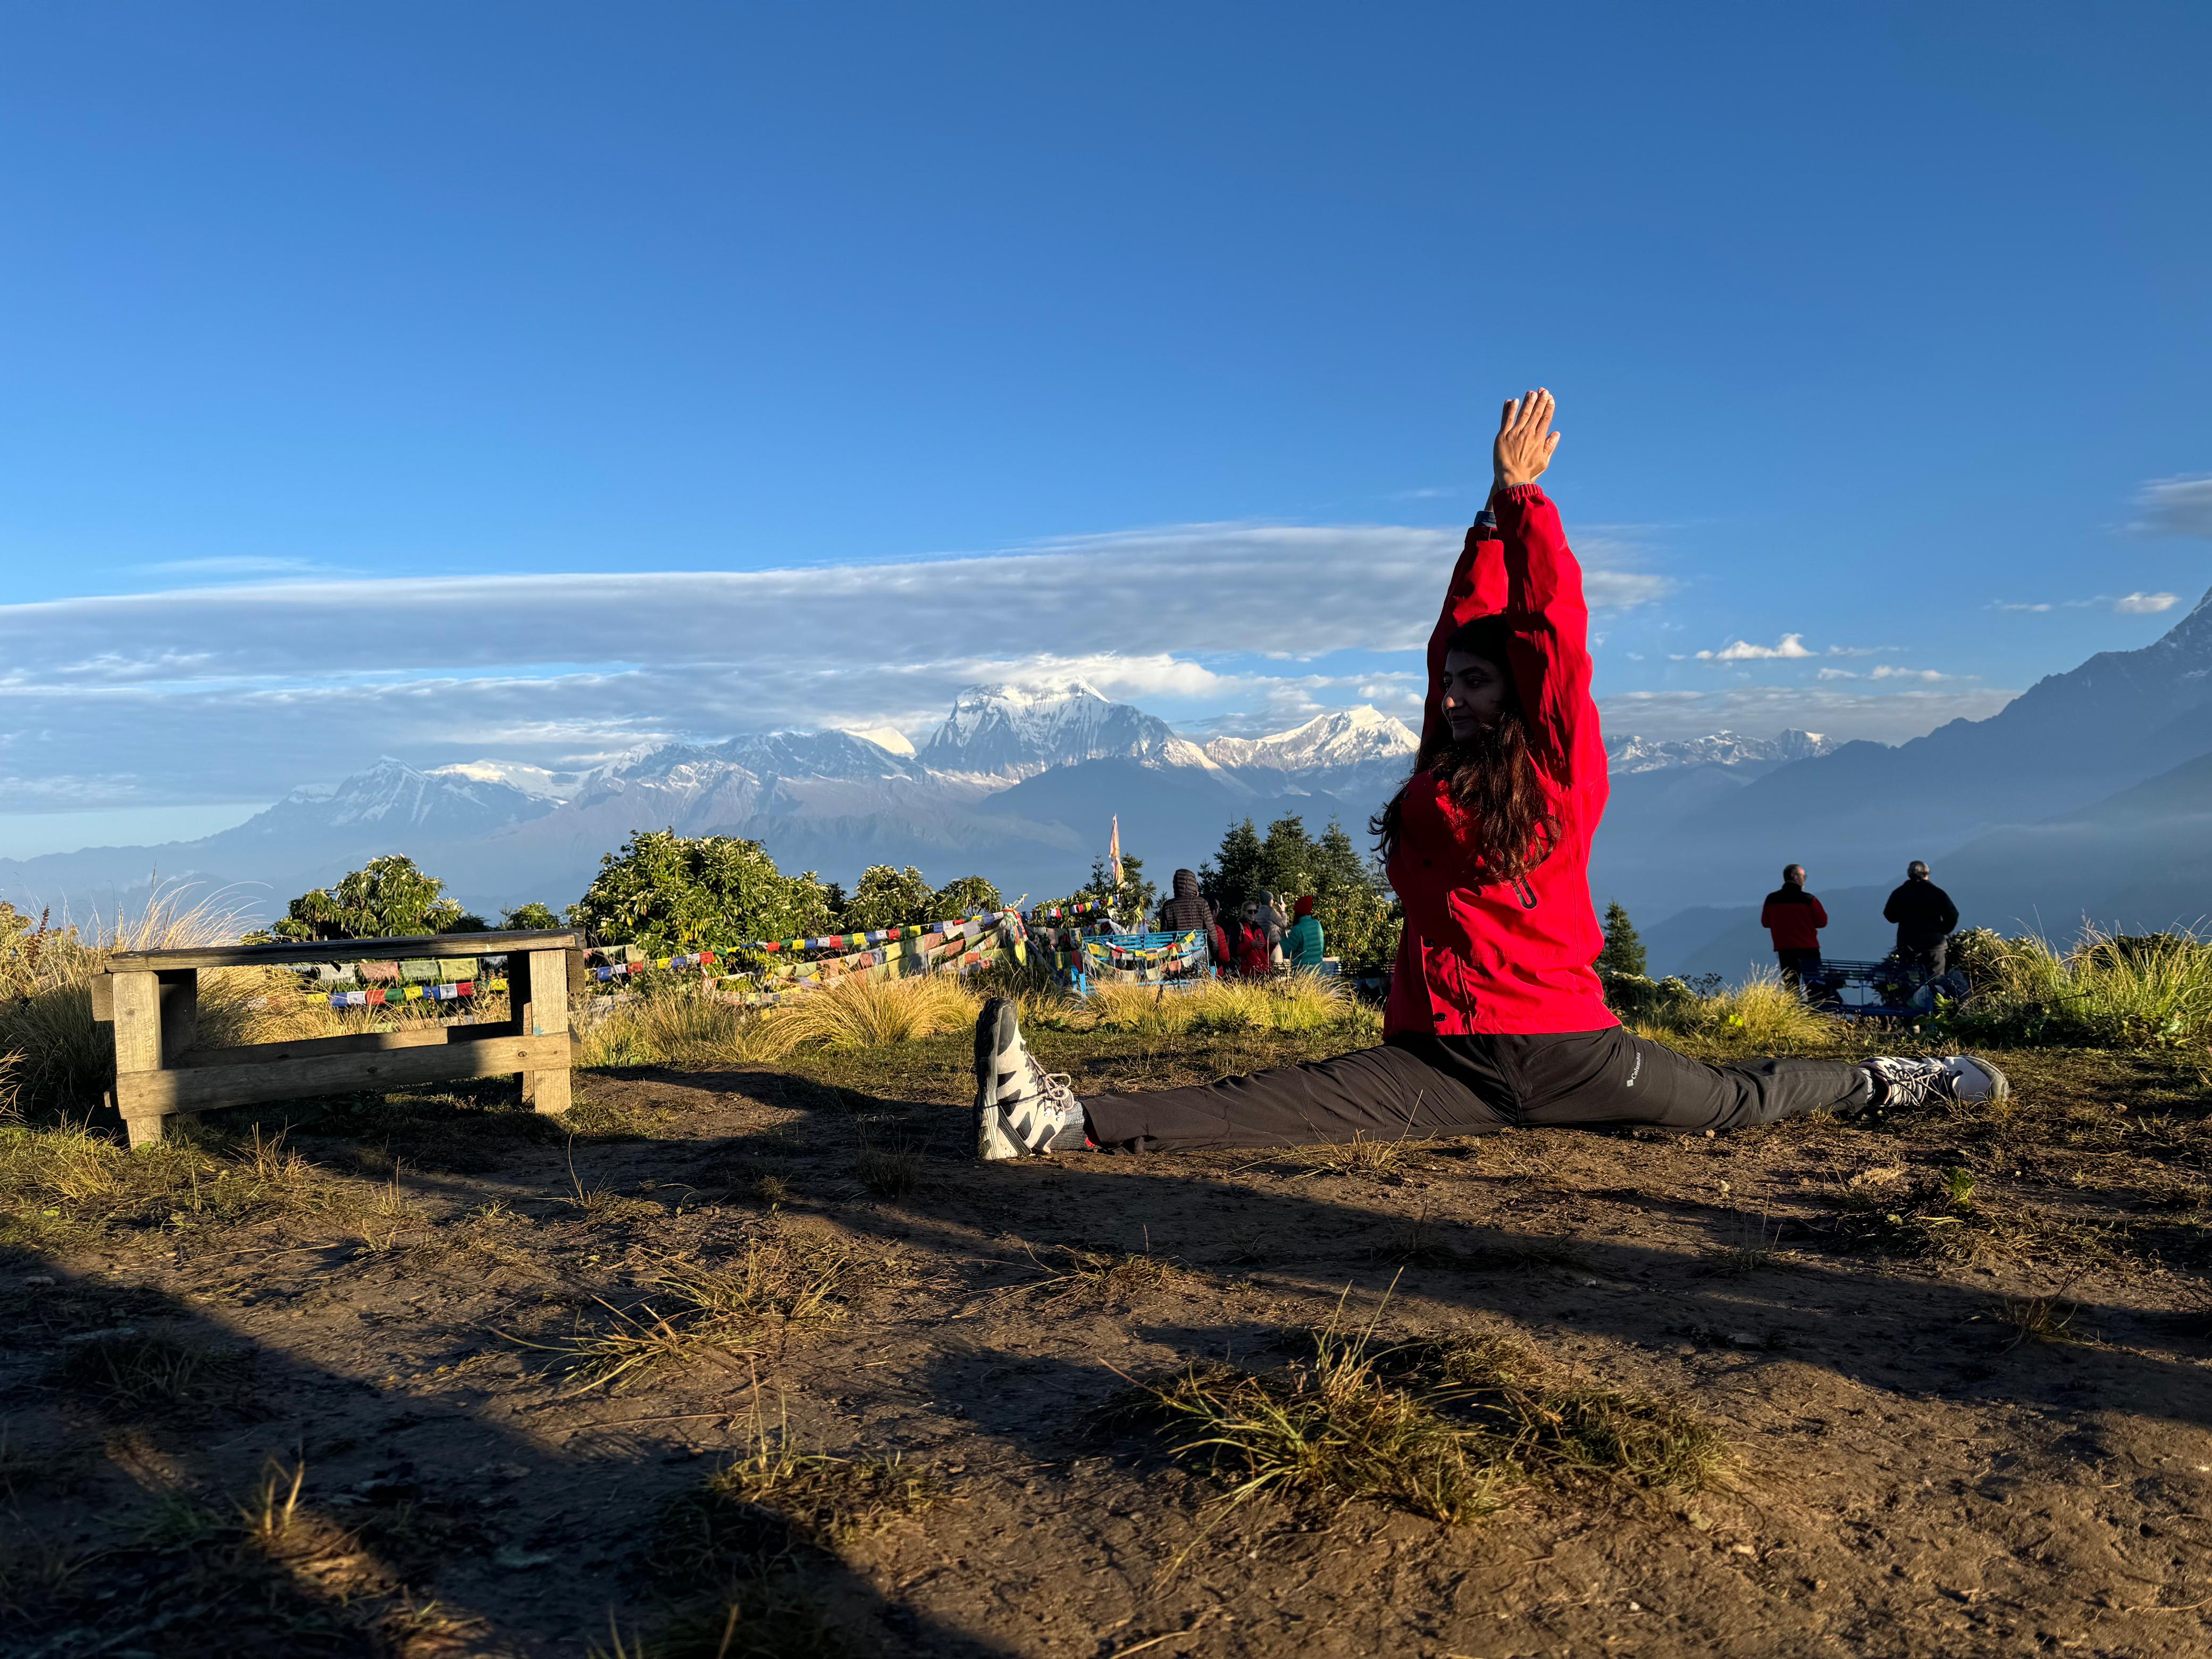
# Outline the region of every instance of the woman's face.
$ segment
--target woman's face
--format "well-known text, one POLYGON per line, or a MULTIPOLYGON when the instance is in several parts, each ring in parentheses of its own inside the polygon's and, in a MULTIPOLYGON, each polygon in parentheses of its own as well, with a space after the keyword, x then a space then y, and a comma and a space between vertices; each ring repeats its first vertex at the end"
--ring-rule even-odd
POLYGON ((1464 741, 1495 726, 1503 714, 1509 686, 1500 665, 1486 658, 1457 649, 1448 652, 1444 664, 1443 714, 1455 740, 1464 741))

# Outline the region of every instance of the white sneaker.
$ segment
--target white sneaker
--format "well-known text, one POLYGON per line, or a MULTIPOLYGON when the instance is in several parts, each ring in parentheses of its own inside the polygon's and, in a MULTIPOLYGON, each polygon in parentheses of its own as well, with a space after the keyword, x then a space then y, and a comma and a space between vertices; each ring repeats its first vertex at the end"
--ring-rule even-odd
POLYGON ((1978 1103, 2007 1098, 2010 1092, 2008 1080, 1993 1063, 1976 1056, 1956 1055, 1943 1059, 1874 1058, 1863 1064, 1875 1081, 1876 1094, 1874 1107, 1882 1109, 1921 1106, 1936 1101, 1955 1103, 1978 1103))
POLYGON ((1048 1074, 1026 1049, 1018 1030, 1014 1004, 1005 998, 992 998, 978 1018, 975 1036, 977 1158, 985 1162, 1089 1147, 1083 1111, 1065 1074, 1048 1074))

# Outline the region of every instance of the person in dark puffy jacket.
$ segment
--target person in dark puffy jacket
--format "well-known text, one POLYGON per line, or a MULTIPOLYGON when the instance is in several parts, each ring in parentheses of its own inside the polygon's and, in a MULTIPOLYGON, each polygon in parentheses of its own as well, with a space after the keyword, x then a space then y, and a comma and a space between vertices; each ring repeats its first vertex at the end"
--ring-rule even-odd
POLYGON ((1906 881, 1891 892, 1883 912, 1884 919, 1897 925, 1896 951, 1899 958, 1932 979, 1942 976, 1946 969, 1948 935, 1957 927, 1960 913, 1948 894, 1931 881, 1929 866, 1917 859, 1909 864, 1906 881))
POLYGON ((1427 653, 1428 690, 1413 772, 1374 824, 1405 920, 1379 1047, 1194 1087, 1079 1097, 1025 1048, 1012 1000, 990 999, 975 1030, 977 1157, 987 1161, 1093 1147, 1158 1152, 1482 1133, 1506 1127, 1644 1122, 1685 1129, 1729 1130, 1820 1109, 1838 1113, 2001 1097, 2009 1087, 1996 1066, 1975 1058, 1748 1059, 1712 1066, 1623 1027, 1607 1005, 1593 964, 1604 941, 1589 896, 1589 853, 1607 799, 1607 759, 1594 699, 1583 578, 1553 505, 1536 483, 1557 443, 1549 392, 1507 403, 1494 446, 1493 525, 1477 520, 1454 567, 1427 653))
POLYGON ((1792 988, 1801 990, 1807 974, 1816 974, 1821 963, 1818 932, 1828 925, 1828 918, 1819 899, 1805 890, 1806 872, 1802 866, 1792 864, 1783 871, 1783 886, 1765 897, 1759 924, 1770 931, 1784 981, 1792 988))
POLYGON ((1193 931, 1211 934, 1215 921, 1212 909, 1200 892, 1197 874, 1189 869, 1178 869, 1173 874, 1171 896, 1161 904, 1158 915, 1160 932, 1179 933, 1193 931))

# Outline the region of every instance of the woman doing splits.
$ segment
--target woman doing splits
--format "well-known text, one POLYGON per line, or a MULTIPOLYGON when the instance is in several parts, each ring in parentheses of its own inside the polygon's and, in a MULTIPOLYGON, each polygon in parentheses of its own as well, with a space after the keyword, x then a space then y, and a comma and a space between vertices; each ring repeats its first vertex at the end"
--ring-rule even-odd
POLYGON ((1135 1152, 1265 1147, 1382 1136, 1451 1137, 1517 1126, 1650 1122, 1682 1130, 1731 1129, 1801 1114, 2003 1097, 2008 1081, 1986 1060, 1877 1058, 1861 1063, 1783 1058, 1708 1066, 1626 1030, 1606 1005, 1593 964, 1603 945, 1586 873, 1591 842, 1607 799, 1607 760, 1593 699, 1582 575, 1552 503, 1536 484, 1558 445, 1552 396, 1541 389, 1506 404, 1493 450, 1494 491, 1458 558, 1427 653, 1429 684, 1414 772, 1373 823, 1406 918, 1380 1047, 1198 1087, 1080 1099, 1027 1054, 1010 1001, 989 1001, 976 1027, 978 1152, 984 1160, 1093 1148, 1135 1152))

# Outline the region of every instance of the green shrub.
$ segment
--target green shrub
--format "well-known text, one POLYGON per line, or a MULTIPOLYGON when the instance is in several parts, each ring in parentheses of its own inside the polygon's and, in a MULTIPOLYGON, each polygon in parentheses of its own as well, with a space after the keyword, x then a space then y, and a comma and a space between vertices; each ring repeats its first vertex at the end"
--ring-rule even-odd
POLYGON ((972 875, 958 878, 937 891, 931 901, 929 915, 918 920, 927 921, 948 920, 1000 911, 1006 907, 1000 888, 980 875, 972 875))
POLYGON ((600 871, 568 917, 599 943, 635 945, 651 952, 672 952, 827 933, 835 923, 827 888, 811 872, 785 877, 758 842, 727 836, 684 837, 665 830, 636 832, 617 854, 603 855, 600 871))
POLYGON ((932 912, 935 892, 919 870, 910 865, 902 869, 878 864, 866 868, 836 925, 847 932, 872 931, 943 919, 932 912))
POLYGON ((485 930, 485 923, 443 895, 443 882, 422 872, 409 857, 394 854, 373 859, 362 869, 349 873, 329 889, 316 889, 290 902, 287 915, 269 931, 276 939, 295 941, 414 936, 485 930))

